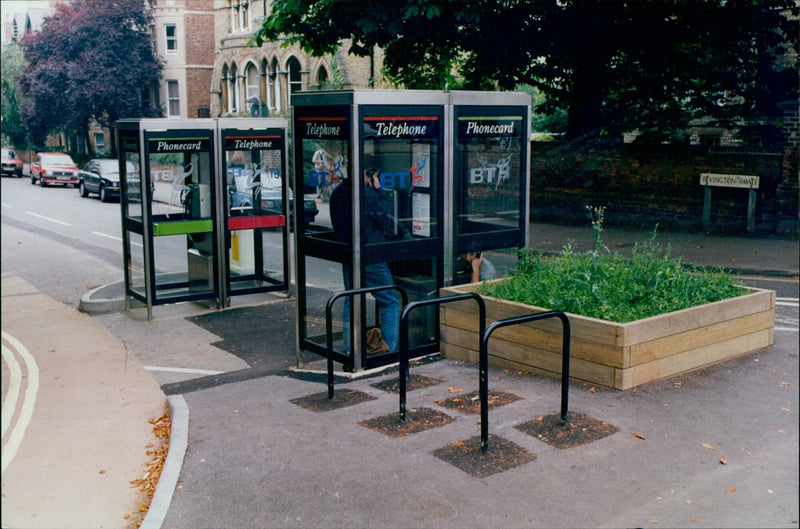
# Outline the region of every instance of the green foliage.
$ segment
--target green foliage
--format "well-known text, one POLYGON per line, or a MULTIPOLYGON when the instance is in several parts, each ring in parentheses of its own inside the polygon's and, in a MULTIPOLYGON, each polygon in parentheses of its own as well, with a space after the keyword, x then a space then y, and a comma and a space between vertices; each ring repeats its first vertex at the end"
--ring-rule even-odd
POLYGON ((18 78, 23 72, 25 65, 22 51, 16 43, 11 42, 3 46, 1 64, 2 72, 0 77, 2 81, 2 125, 3 145, 21 146, 25 145, 26 133, 21 121, 20 114, 21 101, 18 89, 18 78))
POLYGON ((798 48, 797 18, 800 6, 795 0, 662 0, 641 1, 524 0, 347 0, 273 0, 271 13, 254 36, 253 44, 281 40, 286 44, 297 44, 315 56, 334 52, 346 38, 351 42, 349 53, 368 57, 378 45, 384 50, 384 75, 388 80, 408 88, 512 89, 521 84, 531 85, 547 95, 536 114, 561 120, 535 126, 534 130, 565 131, 571 139, 593 134, 614 142, 624 132, 639 130, 641 140, 658 144, 663 140, 679 138, 691 119, 710 116, 719 125, 780 118, 778 103, 798 97, 796 68, 798 48), (730 95, 732 104, 719 104, 730 95))
POLYGON ((602 246, 599 235, 603 230, 595 230, 595 249, 582 254, 575 253, 569 244, 558 256, 550 257, 525 249, 521 250, 516 275, 494 282, 484 283, 478 288, 479 294, 540 307, 620 323, 632 321, 742 295, 745 291, 736 284, 736 277, 721 270, 707 271, 693 271, 684 266, 680 259, 671 257, 669 247, 665 248, 656 242, 655 232, 650 241, 635 246, 629 259, 618 255, 599 254, 596 250, 602 246))
POLYGON ((80 2, 56 3, 53 14, 45 18, 41 30, 25 37, 21 43, 28 64, 20 81, 20 89, 27 102, 21 110, 21 118, 33 137, 61 130, 85 137, 92 119, 102 126, 111 126, 118 118, 154 117, 160 115, 160 109, 148 106, 142 93, 157 85, 162 68, 161 62, 155 53, 150 32, 149 2, 138 0, 84 0, 80 2))

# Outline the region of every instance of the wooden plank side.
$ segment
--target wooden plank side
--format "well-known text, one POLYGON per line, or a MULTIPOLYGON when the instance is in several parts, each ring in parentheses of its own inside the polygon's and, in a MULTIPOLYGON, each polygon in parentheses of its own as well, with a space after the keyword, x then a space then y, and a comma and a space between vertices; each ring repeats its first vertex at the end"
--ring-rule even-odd
POLYGON ((676 354, 699 347, 729 340, 733 338, 774 327, 774 309, 763 312, 720 322, 641 343, 632 346, 630 352, 630 364, 624 367, 629 367, 676 354))
POLYGON ((624 324, 624 334, 623 345, 631 347, 639 343, 646 342, 660 337, 714 324, 752 314, 774 309, 775 291, 748 289, 754 292, 745 295, 695 307, 685 309, 624 324))
MULTIPOLYGON (((528 371, 532 369, 556 376, 561 376, 562 356, 559 350, 555 352, 527 344, 521 344, 492 338, 489 343, 488 353, 490 365, 511 365, 513 369, 528 371)), ((448 358, 477 362, 479 358, 478 350, 473 349, 476 334, 450 327, 442 327, 441 332, 441 353, 448 358)), ((590 361, 570 355, 570 377, 576 379, 609 387, 613 387, 616 369, 612 366, 590 361)))
POLYGON ((712 365, 769 346, 772 340, 772 329, 764 329, 753 333, 690 350, 674 355, 635 366, 625 370, 622 378, 621 389, 627 389, 643 384, 712 365))
MULTIPOLYGON (((492 334, 489 345, 491 349, 493 343, 498 340, 516 344, 522 347, 533 347, 553 353, 561 354, 563 343, 563 338, 559 328, 558 334, 549 333, 536 329, 532 329, 524 325, 518 325, 499 329, 492 334)), ((621 348, 606 344, 585 340, 573 334, 570 339, 570 358, 578 358, 605 365, 622 368, 626 366, 625 359, 625 351, 621 348)), ((472 347, 477 351, 481 345, 477 336, 477 330, 466 330, 462 328, 442 325, 440 329, 442 336, 441 340, 457 344, 462 347, 472 347)))
MULTIPOLYGON (((596 342, 612 345, 621 345, 622 324, 568 314, 572 336, 580 336, 596 342)), ((463 301, 445 305, 440 308, 440 320, 449 325, 477 330, 478 326, 478 305, 473 301, 463 301)), ((522 315, 545 312, 548 310, 537 307, 484 297, 486 307, 487 325, 494 321, 522 315)), ((562 330, 562 325, 560 319, 554 318, 533 322, 524 323, 520 325, 560 334, 562 330)))

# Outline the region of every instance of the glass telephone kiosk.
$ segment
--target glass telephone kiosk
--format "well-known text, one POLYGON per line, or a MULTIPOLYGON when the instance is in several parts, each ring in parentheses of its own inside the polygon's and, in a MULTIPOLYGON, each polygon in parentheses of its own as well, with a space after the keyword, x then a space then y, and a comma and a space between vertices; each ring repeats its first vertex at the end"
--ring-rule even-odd
MULTIPOLYGON (((406 292, 409 302, 438 297, 439 288, 461 280, 462 255, 477 247, 491 257, 500 274, 516 262, 516 250, 526 244, 528 229, 528 158, 530 95, 518 93, 440 92, 430 91, 357 90, 328 92, 300 92, 293 95, 294 189, 316 196, 322 203, 316 222, 296 229, 298 364, 304 365, 306 351, 326 357, 326 302, 337 292, 392 283, 406 292)), ((338 297, 332 305, 333 358, 349 370, 356 371, 397 362, 397 349, 375 353, 368 347, 368 332, 377 327, 390 346, 394 331, 387 317, 396 318, 390 293, 389 302, 385 293, 338 297)), ((414 309, 409 318, 409 349, 412 358, 438 352, 438 309, 431 306, 414 309)))
POLYGON ((228 306, 231 295, 288 289, 288 242, 285 151, 286 121, 281 119, 197 119, 185 120, 163 119, 118 120, 118 150, 120 159, 122 228, 126 296, 146 304, 150 319, 153 305, 189 301, 211 300, 218 307, 228 306), (271 202, 265 200, 265 184, 277 199, 271 202), (137 172, 127 174, 130 161, 137 172))

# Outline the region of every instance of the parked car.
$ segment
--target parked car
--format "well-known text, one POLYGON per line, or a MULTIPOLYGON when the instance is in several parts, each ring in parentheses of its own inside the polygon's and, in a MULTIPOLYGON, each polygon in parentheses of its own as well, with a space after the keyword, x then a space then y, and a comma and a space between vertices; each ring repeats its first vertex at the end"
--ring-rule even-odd
MULTIPOLYGON (((81 197, 88 197, 90 193, 96 193, 102 202, 106 202, 113 198, 119 198, 120 192, 119 160, 106 158, 90 160, 78 174, 78 184, 79 192, 81 197)), ((138 168, 133 162, 127 161, 126 175, 138 175, 138 168)))
MULTIPOLYGON (((282 214, 282 191, 278 188, 262 188, 260 192, 261 207, 273 214, 282 214)), ((303 223, 308 224, 313 223, 319 211, 315 199, 306 197, 304 199, 304 208, 303 223)), ((293 192, 289 189, 289 218, 290 226, 293 222, 293 192)))
POLYGON ((23 162, 17 155, 15 151, 9 148, 2 148, 2 176, 10 175, 18 178, 22 178, 23 166, 23 162))
POLYGON ((76 164, 68 154, 53 152, 38 152, 30 165, 30 172, 31 184, 35 184, 38 182, 41 187, 45 187, 50 184, 69 185, 77 187, 79 170, 76 164))

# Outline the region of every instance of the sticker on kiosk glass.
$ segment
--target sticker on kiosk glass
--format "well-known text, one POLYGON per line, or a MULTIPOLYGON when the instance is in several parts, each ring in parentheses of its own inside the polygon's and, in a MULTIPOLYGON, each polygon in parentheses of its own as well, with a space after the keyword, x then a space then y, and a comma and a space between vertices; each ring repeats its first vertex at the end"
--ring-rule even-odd
POLYGON ((469 185, 488 185, 496 191, 506 182, 510 180, 512 159, 514 155, 519 153, 518 143, 521 137, 523 120, 522 116, 464 116, 458 118, 458 143, 464 145, 479 143, 486 146, 486 150, 473 152, 475 164, 469 168, 469 185))

